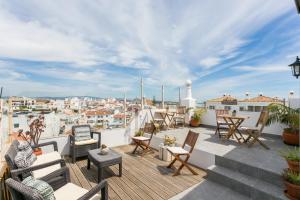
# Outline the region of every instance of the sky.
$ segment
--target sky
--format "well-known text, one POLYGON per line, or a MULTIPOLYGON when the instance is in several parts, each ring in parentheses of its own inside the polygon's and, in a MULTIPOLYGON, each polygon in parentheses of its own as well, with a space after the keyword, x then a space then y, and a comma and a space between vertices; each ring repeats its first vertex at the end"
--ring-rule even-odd
POLYGON ((185 83, 189 78, 192 82, 193 97, 200 101, 218 97, 226 93, 242 99, 247 91, 253 97, 261 93, 268 96, 287 97, 290 90, 299 95, 299 80, 292 76, 288 65, 296 60, 296 55, 300 56, 300 15, 297 14, 294 0, 136 0, 66 0, 62 1, 50 0, 0 0, 0 86, 4 87, 4 96, 28 96, 32 97, 51 96, 55 97, 72 96, 121 97, 126 93, 127 98, 139 97, 139 86, 140 76, 144 79, 145 98, 161 98, 161 85, 165 86, 165 98, 169 100, 178 100, 178 87, 180 87, 183 98, 185 94, 185 83))

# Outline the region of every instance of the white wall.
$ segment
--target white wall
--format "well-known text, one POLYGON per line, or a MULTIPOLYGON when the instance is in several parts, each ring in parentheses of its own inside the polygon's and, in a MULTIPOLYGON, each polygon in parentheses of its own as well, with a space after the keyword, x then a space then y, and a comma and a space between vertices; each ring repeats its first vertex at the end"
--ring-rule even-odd
MULTIPOLYGON (((129 123, 127 127, 125 128, 108 129, 101 131, 101 144, 105 144, 109 147, 121 146, 122 145, 127 145, 131 143, 131 138, 139 128, 141 125, 141 123, 147 113, 147 111, 143 111, 138 114, 138 115, 134 116, 133 120, 129 123)), ((40 142, 41 143, 49 141, 57 141, 58 145, 58 151, 63 155, 68 155, 69 153, 69 145, 68 136, 64 135, 64 136, 57 137, 46 139, 41 139, 40 142)), ((46 152, 50 152, 53 151, 52 147, 47 147, 42 149, 46 152)))
MULTIPOLYGON (((253 112, 241 111, 237 111, 237 115, 246 116, 250 117, 242 123, 242 126, 247 126, 254 127, 256 124, 260 114, 260 112, 253 112)), ((202 116, 201 120, 201 124, 205 125, 216 126, 216 123, 215 110, 207 110, 207 112, 202 116)), ((281 135, 285 126, 277 123, 275 123, 270 126, 265 127, 263 132, 266 133, 276 135, 281 135)))

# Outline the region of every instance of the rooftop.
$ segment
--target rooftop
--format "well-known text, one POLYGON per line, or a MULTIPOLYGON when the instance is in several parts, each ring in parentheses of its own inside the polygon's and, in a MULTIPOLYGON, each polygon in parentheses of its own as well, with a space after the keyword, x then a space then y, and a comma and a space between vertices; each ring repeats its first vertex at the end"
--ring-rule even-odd
MULTIPOLYGON (((204 170, 194 167, 194 169, 200 174, 195 176, 185 169, 184 168, 180 177, 172 177, 173 171, 174 170, 165 168, 169 162, 162 161, 158 159, 158 153, 156 152, 148 154, 142 157, 140 156, 132 156, 131 152, 135 146, 127 145, 115 147, 113 149, 120 153, 123 159, 123 173, 122 177, 115 176, 118 172, 118 166, 113 166, 105 169, 104 174, 108 181, 109 187, 109 199, 120 199, 133 200, 148 199, 159 200, 168 199, 198 183, 203 181, 206 174, 204 170)), ((76 161, 76 165, 68 161, 67 165, 71 170, 71 181, 76 184, 88 190, 97 184, 97 169, 93 164, 90 170, 87 170, 87 162, 85 158, 84 160, 76 161)))

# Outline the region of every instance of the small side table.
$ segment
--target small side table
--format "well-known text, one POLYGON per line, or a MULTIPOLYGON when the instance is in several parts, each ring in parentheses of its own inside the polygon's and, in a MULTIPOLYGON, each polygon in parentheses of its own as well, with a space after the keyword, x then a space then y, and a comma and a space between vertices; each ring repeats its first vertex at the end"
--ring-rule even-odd
POLYGON ((173 156, 172 155, 167 149, 167 147, 168 147, 170 146, 166 146, 162 144, 159 146, 159 159, 163 160, 164 161, 171 161, 173 160, 173 156))
POLYGON ((103 168, 118 164, 119 166, 119 177, 123 176, 122 175, 122 156, 118 153, 115 151, 110 149, 108 153, 109 154, 103 155, 100 154, 100 149, 96 149, 88 151, 88 158, 87 165, 87 169, 90 169, 90 162, 92 162, 98 169, 98 182, 100 182, 102 180, 103 176, 103 168))

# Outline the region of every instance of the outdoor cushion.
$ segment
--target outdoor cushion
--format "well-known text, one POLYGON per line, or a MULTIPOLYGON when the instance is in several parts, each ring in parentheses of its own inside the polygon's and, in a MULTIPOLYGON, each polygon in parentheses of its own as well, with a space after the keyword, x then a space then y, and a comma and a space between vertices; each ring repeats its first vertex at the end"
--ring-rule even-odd
POLYGON ((32 176, 29 176, 23 180, 22 183, 25 185, 30 187, 37 192, 42 196, 44 200, 55 200, 54 191, 53 189, 47 182, 33 178, 32 176))
POLYGON ((251 130, 258 131, 259 129, 259 127, 243 127, 243 126, 239 128, 242 130, 251 130))
POLYGON ((75 145, 84 145, 97 143, 98 141, 94 139, 89 139, 89 140, 75 141, 75 145))
POLYGON ((14 161, 15 165, 19 168, 24 168, 28 167, 32 164, 31 161, 27 160, 26 153, 23 151, 18 151, 14 159, 14 161))
POLYGON ((185 154, 189 154, 189 152, 181 147, 167 147, 167 148, 171 153, 176 154, 182 154, 180 155, 185 154))
POLYGON ((90 127, 88 126, 84 126, 80 127, 76 127, 74 130, 75 141, 79 141, 90 140, 91 138, 91 134, 90 127))
MULTIPOLYGON (((55 195, 56 200, 67 200, 67 199, 71 200, 75 199, 74 200, 79 198, 88 192, 89 191, 76 185, 71 183, 68 183, 54 192, 54 197, 55 195)), ((100 196, 98 195, 96 195, 89 199, 91 200, 99 200, 100 198, 100 196)))
POLYGON ((131 137, 136 140, 145 141, 150 140, 150 138, 145 137, 141 136, 137 136, 135 137, 131 137))
POLYGON ((19 145, 18 143, 18 151, 14 159, 15 165, 19 168, 25 168, 31 166, 36 159, 37 159, 35 154, 33 154, 33 151, 31 147, 28 142, 23 141, 20 141, 19 145))
MULTIPOLYGON (((37 156, 37 160, 31 165, 34 166, 46 163, 57 160, 61 159, 61 157, 59 153, 55 151, 54 152, 43 154, 39 156, 37 156)), ((60 164, 56 164, 45 168, 33 171, 32 172, 34 178, 39 178, 49 174, 50 173, 61 168, 61 166, 60 164)))

